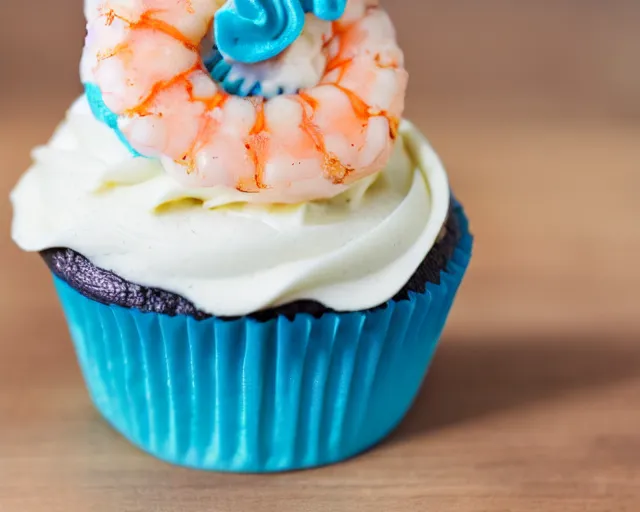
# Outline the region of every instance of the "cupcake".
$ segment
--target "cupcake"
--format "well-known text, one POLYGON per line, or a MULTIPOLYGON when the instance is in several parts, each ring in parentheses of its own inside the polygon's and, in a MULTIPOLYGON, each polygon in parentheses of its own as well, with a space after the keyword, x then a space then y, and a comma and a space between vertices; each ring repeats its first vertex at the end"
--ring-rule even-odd
POLYGON ((402 119, 407 76, 390 19, 374 0, 285 3, 263 0, 258 14, 245 2, 131 0, 125 6, 86 0, 88 31, 81 67, 85 94, 75 102, 49 143, 34 151, 34 163, 11 193, 14 208, 13 239, 22 249, 40 254, 52 273, 91 398, 105 419, 132 443, 162 460, 194 468, 243 472, 271 472, 312 467, 342 461, 378 443, 401 421, 420 388, 471 255, 472 241, 462 206, 451 196, 445 170, 427 141, 411 123, 402 119))

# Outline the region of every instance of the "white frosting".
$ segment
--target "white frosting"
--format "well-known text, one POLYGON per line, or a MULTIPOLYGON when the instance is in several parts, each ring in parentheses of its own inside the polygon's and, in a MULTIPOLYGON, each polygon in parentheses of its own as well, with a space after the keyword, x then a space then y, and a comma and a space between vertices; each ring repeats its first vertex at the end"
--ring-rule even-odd
POLYGON ((331 200, 294 206, 267 206, 243 203, 252 196, 220 188, 187 190, 165 173, 157 160, 131 157, 110 129, 93 119, 85 99, 81 97, 47 146, 34 150, 34 163, 11 194, 14 207, 13 238, 27 252, 66 246, 82 254, 98 266, 138 284, 164 289, 184 296, 205 312, 220 316, 241 315, 301 299, 314 299, 335 310, 357 310, 371 308, 388 300, 404 286, 433 245, 445 221, 449 203, 449 190, 445 170, 428 143, 410 123, 403 121, 396 150, 385 171, 331 200))

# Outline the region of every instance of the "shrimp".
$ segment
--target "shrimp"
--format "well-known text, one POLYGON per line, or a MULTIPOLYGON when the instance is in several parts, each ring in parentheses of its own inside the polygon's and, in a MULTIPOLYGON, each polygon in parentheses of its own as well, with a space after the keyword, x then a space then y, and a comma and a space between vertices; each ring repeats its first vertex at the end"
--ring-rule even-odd
POLYGON ((212 29, 214 16, 224 2, 219 0, 87 0, 88 33, 83 56, 83 82, 97 85, 107 107, 118 116, 118 127, 127 142, 141 155, 160 159, 166 171, 189 187, 228 187, 253 195, 253 202, 293 203, 334 197, 357 180, 381 171, 390 157, 403 110, 407 80, 403 54, 396 42, 394 26, 375 0, 349 0, 343 15, 335 22, 328 22, 328 33, 323 33, 322 48, 326 63, 324 72, 316 85, 267 99, 263 97, 243 97, 227 93, 210 75, 203 62, 203 54, 212 47, 212 29))

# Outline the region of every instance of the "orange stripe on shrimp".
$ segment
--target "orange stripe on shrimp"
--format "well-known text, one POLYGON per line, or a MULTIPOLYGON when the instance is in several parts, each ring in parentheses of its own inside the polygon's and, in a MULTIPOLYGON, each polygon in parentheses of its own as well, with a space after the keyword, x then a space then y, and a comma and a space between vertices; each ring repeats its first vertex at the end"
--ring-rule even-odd
MULTIPOLYGON (((130 0, 126 8, 99 7, 90 24, 86 58, 92 63, 90 80, 98 86, 108 108, 118 115, 121 132, 134 149, 144 155, 161 158, 164 169, 188 186, 209 187, 214 186, 231 187, 254 195, 254 201, 289 203, 333 197, 356 180, 380 171, 388 161, 403 111, 407 77, 391 21, 375 0, 350 0, 343 18, 301 38, 300 48, 317 47, 325 70, 315 86, 305 84, 298 94, 285 94, 268 99, 239 97, 228 93, 211 78, 200 53, 211 38, 211 22, 222 2, 210 0, 130 0), (304 37, 316 37, 317 45, 304 46, 304 37)), ((257 64, 264 79, 278 73, 285 58, 280 57, 257 64)))

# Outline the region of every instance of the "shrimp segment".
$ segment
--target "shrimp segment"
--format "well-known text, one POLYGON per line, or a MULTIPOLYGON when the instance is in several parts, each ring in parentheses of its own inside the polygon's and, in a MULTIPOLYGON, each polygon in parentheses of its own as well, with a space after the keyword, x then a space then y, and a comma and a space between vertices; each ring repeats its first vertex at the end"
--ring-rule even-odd
POLYGON ((257 201, 291 203, 336 196, 356 180, 380 171, 388 161, 404 107, 407 74, 403 67, 403 55, 396 42, 393 25, 376 0, 349 0, 344 16, 332 24, 332 34, 323 44, 328 66, 319 84, 295 94, 281 95, 268 100, 229 95, 212 80, 202 61, 201 50, 204 38, 211 37, 212 18, 223 2, 216 0, 87 0, 88 33, 83 58, 83 81, 97 85, 107 106, 119 117, 119 128, 133 148, 143 155, 161 158, 165 169, 188 186, 208 187, 223 186, 254 194, 257 201))

